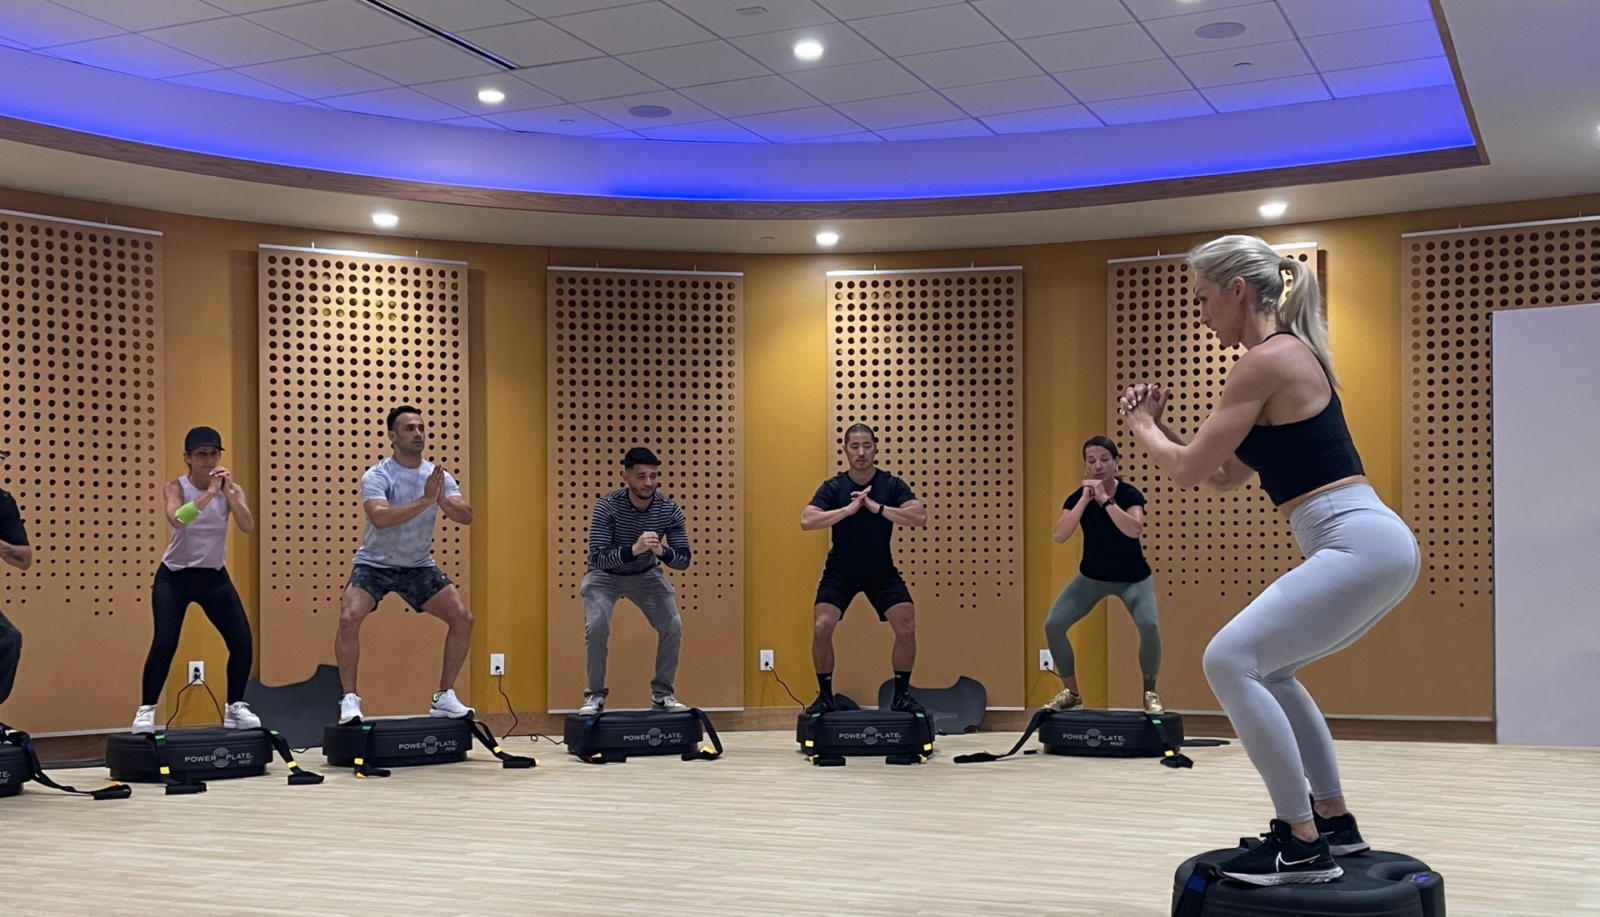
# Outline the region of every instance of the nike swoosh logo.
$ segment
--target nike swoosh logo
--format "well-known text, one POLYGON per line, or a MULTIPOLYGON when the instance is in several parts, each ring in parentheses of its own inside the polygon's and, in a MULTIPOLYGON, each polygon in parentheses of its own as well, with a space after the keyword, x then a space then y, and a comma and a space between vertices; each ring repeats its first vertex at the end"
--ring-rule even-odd
POLYGON ((1318 858, 1316 855, 1306 859, 1297 861, 1287 861, 1282 858, 1281 852, 1276 856, 1278 869, 1288 866, 1294 866, 1310 864, 1318 858))

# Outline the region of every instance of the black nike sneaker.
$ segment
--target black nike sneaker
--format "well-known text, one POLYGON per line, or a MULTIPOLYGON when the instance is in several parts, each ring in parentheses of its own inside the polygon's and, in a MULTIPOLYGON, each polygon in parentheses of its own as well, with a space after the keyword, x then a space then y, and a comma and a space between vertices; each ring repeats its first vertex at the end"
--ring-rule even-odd
POLYGON ((1370 849, 1370 845, 1361 837, 1354 815, 1348 813, 1332 818, 1326 818, 1314 813, 1315 830, 1328 843, 1331 855, 1340 856, 1364 852, 1370 849))
POLYGON ((834 712, 836 708, 833 694, 821 694, 820 692, 816 699, 806 709, 806 713, 810 715, 815 715, 830 712, 834 712))
POLYGON ((1245 850, 1219 866, 1219 871, 1226 877, 1258 886, 1273 886, 1287 884, 1309 884, 1330 882, 1340 877, 1344 870, 1333 860, 1327 839, 1321 837, 1314 843, 1305 843, 1294 837, 1288 823, 1275 819, 1270 822, 1270 832, 1261 836, 1265 839, 1259 846, 1245 850))
POLYGON ((918 714, 925 714, 925 708, 909 693, 903 693, 893 698, 890 710, 918 714))

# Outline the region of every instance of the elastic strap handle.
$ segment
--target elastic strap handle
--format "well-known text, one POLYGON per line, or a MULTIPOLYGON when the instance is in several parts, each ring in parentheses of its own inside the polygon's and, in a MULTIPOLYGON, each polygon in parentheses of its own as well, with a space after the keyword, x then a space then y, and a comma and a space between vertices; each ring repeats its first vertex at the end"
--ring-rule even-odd
POLYGON ((955 764, 974 763, 982 763, 1000 760, 1017 754, 1037 731, 1046 717, 1055 712, 1046 708, 1042 708, 1035 712, 1023 734, 1008 752, 997 756, 987 751, 957 756, 953 760, 955 764))
POLYGON ((504 751, 488 727, 475 717, 469 721, 473 735, 496 757, 501 761, 503 769, 530 769, 537 766, 536 758, 509 754, 504 751))
POLYGON ((289 770, 288 785, 314 785, 321 784, 324 780, 323 775, 305 770, 299 766, 287 741, 275 730, 263 727, 263 731, 274 748, 285 763, 289 770))
POLYGON ((699 720, 706 735, 712 743, 711 748, 702 747, 694 751, 683 753, 680 758, 685 761, 694 760, 715 760, 721 757, 724 750, 719 737, 707 714, 699 708, 692 708, 690 712, 699 720))

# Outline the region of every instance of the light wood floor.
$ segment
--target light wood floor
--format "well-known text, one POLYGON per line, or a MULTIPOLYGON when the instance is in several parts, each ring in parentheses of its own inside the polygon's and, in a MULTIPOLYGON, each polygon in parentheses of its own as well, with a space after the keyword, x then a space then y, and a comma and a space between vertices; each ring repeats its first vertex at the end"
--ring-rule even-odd
MULTIPOLYGON (((951 915, 1166 915, 1173 869, 1188 855, 1264 830, 1270 813, 1264 791, 1240 747, 1194 749, 1194 770, 1168 770, 1151 761, 1031 757, 956 767, 949 757, 964 751, 1010 747, 1003 733, 943 738, 939 756, 922 767, 893 767, 861 758, 842 768, 812 768, 793 752, 792 733, 726 733, 729 756, 715 763, 645 758, 605 767, 583 765, 550 746, 508 739, 507 749, 541 758, 535 771, 504 771, 480 750, 466 764, 399 770, 388 780, 363 780, 321 766, 328 779, 321 787, 287 787, 277 765, 269 777, 213 783, 207 795, 167 798, 155 787, 139 787, 129 802, 92 802, 31 788, 0 805, 0 912, 9 915, 364 915, 951 915)), ((1600 751, 1346 741, 1340 747, 1348 791, 1369 841, 1422 859, 1445 875, 1450 916, 1600 914, 1600 751)), ((104 771, 62 771, 81 787, 104 771)))

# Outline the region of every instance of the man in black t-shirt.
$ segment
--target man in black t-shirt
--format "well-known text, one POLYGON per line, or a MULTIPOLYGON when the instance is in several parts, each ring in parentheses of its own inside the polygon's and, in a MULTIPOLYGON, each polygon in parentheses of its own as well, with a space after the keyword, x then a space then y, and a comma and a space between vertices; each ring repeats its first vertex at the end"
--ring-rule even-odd
POLYGON ((833 709, 832 677, 834 668, 833 633, 855 596, 864 592, 881 620, 889 622, 895 634, 892 661, 895 679, 892 709, 915 712, 922 708, 907 692, 916 652, 914 603, 896 567, 889 547, 894 525, 925 526, 927 512, 901 479, 876 467, 877 442, 873 429, 862 423, 848 428, 844 445, 850 469, 825 481, 802 512, 801 526, 804 531, 832 528, 832 543, 817 590, 814 612, 813 659, 820 691, 809 712, 825 712, 833 709))
MULTIPOLYGON (((0 489, 0 561, 22 570, 28 569, 32 563, 32 550, 16 502, 10 493, 0 489)), ((4 702, 12 692, 21 652, 22 640, 20 632, 0 612, 0 703, 4 702)))

